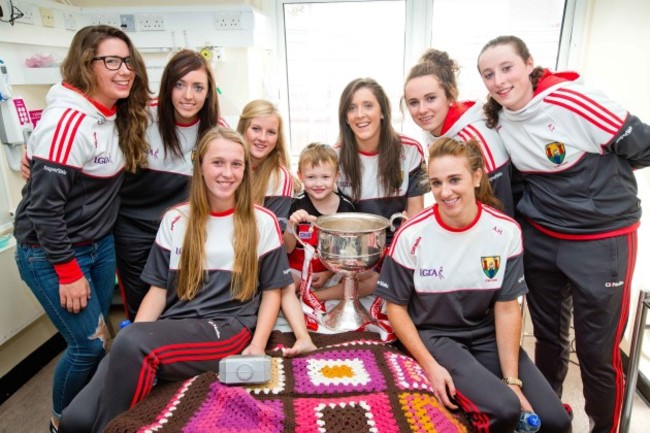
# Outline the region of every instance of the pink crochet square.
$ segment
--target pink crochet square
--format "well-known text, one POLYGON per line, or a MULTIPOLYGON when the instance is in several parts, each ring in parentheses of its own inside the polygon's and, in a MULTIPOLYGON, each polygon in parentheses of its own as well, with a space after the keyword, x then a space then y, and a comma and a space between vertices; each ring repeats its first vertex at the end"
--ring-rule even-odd
POLYGON ((397 387, 403 390, 424 390, 433 392, 431 385, 422 367, 412 358, 405 355, 393 352, 386 352, 385 355, 386 362, 393 375, 397 387))
POLYGON ((210 392, 204 401, 201 407, 183 429, 183 433, 274 433, 279 433, 283 431, 285 418, 282 401, 276 400, 270 400, 260 401, 253 398, 244 388, 236 386, 230 387, 215 381, 210 386, 210 392))
POLYGON ((366 350, 335 350, 330 352, 318 353, 305 357, 292 359, 292 361, 296 392, 300 393, 321 395, 326 394, 337 394, 355 392, 376 392, 386 390, 385 380, 378 367, 373 352, 366 350))

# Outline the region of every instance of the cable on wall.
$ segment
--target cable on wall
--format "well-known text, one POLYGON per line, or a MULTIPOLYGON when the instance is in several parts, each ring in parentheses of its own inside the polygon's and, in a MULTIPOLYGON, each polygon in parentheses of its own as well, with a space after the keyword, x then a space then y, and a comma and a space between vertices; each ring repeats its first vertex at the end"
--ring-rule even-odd
MULTIPOLYGON (((0 23, 1 22, 5 22, 9 23, 13 26, 14 25, 16 20, 18 20, 24 16, 24 13, 14 5, 12 0, 9 0, 10 15, 8 20, 0 19, 0 23)), ((0 7, 0 18, 4 15, 2 15, 2 10, 0 7)))

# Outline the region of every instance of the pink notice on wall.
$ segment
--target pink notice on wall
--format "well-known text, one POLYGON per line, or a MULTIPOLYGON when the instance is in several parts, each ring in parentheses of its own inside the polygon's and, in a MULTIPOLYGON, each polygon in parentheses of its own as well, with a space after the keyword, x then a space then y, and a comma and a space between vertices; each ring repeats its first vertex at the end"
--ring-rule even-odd
POLYGON ((42 114, 43 110, 39 110, 33 110, 29 111, 29 114, 33 127, 36 127, 37 123, 40 121, 42 114))
POLYGON ((17 115, 17 119, 20 126, 22 126, 29 123, 30 121, 26 107, 23 98, 13 98, 12 100, 14 104, 16 111, 17 115))

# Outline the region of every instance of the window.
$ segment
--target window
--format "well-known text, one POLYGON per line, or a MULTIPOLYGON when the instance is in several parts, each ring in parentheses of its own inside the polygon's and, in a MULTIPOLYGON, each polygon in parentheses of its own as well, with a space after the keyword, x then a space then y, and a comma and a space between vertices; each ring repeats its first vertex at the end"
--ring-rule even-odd
POLYGON ((435 0, 433 4, 433 13, 431 37, 429 46, 446 51, 460 64, 459 85, 461 99, 480 99, 486 95, 486 91, 476 67, 477 59, 481 49, 488 41, 498 36, 511 34, 519 37, 525 41, 537 65, 554 69, 557 65, 558 52, 564 12, 564 0, 551 0, 542 2, 534 0, 435 0), (449 16, 463 19, 449 20, 449 16), (471 15, 465 12, 472 11, 471 15))
POLYGON ((486 92, 476 68, 476 61, 481 48, 487 41, 501 34, 515 34, 525 40, 538 64, 552 68, 556 67, 565 12, 565 3, 573 5, 575 0, 551 0, 544 2, 533 0, 435 0, 313 1, 283 0, 277 12, 282 42, 280 56, 287 64, 279 66, 286 71, 286 88, 281 90, 282 110, 285 116, 293 156, 297 155, 304 146, 313 141, 335 144, 338 134, 338 104, 340 95, 347 83, 358 77, 371 77, 378 81, 391 99, 394 125, 398 130, 417 139, 421 139, 421 133, 407 114, 403 115, 399 107, 405 75, 426 48, 433 47, 447 51, 460 65, 459 87, 461 99, 481 99, 486 92))
POLYGON ((334 144, 338 134, 338 105, 341 92, 348 83, 357 77, 370 77, 375 79, 385 90, 393 102, 394 116, 400 116, 396 105, 401 93, 404 58, 404 45, 405 1, 368 1, 363 2, 311 3, 286 3, 283 10, 286 47, 286 65, 288 85, 289 127, 292 153, 296 154, 310 142, 317 141, 334 144))

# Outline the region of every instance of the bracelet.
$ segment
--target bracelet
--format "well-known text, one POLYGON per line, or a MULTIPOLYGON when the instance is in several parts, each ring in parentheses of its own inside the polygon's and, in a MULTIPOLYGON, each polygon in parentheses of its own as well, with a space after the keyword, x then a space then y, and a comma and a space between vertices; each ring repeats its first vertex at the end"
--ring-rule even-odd
POLYGON ((510 385, 514 385, 519 387, 520 388, 524 387, 523 386, 523 382, 518 378, 512 377, 504 377, 502 380, 505 384, 510 385))

